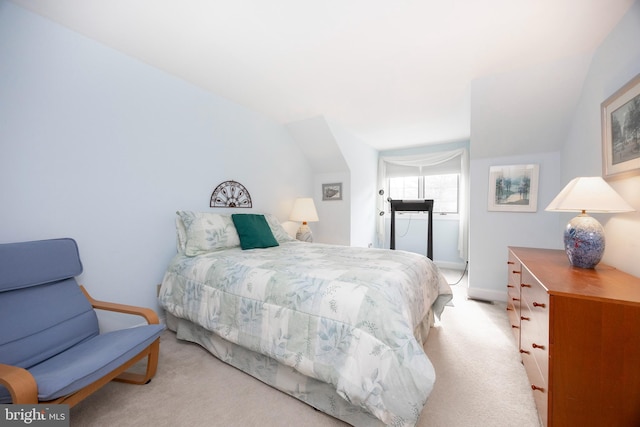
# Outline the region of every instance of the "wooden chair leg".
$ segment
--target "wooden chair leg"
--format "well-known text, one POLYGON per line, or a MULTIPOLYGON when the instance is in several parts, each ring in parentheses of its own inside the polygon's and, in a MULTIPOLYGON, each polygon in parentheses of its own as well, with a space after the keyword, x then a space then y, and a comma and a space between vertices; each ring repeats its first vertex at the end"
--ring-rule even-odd
POLYGON ((159 357, 159 337, 146 349, 135 358, 131 360, 136 362, 147 356, 147 363, 145 375, 137 373, 124 372, 117 376, 114 380, 115 381, 139 385, 148 383, 156 374, 159 357))
POLYGON ((53 401, 40 403, 52 403, 67 404, 73 407, 77 404, 112 380, 139 385, 148 383, 155 374, 157 369, 159 349, 159 337, 155 341, 137 355, 121 366, 109 374, 71 395, 53 401), (124 372, 146 357, 148 356, 146 374, 139 374, 124 372))

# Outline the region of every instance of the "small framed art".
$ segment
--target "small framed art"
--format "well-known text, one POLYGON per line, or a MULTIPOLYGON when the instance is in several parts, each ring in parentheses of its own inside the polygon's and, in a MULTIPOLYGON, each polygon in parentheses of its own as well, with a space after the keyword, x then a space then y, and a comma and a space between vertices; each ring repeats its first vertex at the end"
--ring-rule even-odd
POLYGON ((342 183, 331 183, 327 184, 322 184, 322 200, 325 201, 342 200, 342 183))
POLYGON ((601 104, 602 130, 603 175, 605 178, 640 173, 640 73, 601 104))
POLYGON ((489 177, 488 211, 525 212, 536 212, 537 208, 538 179, 539 169, 539 165, 535 164, 522 164, 524 165, 490 166, 489 177))

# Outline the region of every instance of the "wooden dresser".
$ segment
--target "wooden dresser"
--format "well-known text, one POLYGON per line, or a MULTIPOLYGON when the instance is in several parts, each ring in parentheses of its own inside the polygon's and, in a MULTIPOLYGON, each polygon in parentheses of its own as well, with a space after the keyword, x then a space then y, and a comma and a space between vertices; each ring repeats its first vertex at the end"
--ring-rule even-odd
POLYGON ((543 426, 597 426, 640 427, 640 279, 601 263, 594 269, 584 269, 571 266, 564 251, 560 250, 509 247, 508 262, 508 314, 531 386, 543 426))

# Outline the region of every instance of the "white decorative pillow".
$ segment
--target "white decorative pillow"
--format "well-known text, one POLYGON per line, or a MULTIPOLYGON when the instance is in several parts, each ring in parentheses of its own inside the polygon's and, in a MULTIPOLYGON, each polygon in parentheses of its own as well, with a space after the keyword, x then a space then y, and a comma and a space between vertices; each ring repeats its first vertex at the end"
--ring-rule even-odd
POLYGON ((291 241, 296 240, 290 236, 283 227, 275 216, 271 214, 263 214, 276 240, 280 243, 291 241))
POLYGON ((212 251, 240 246, 240 240, 230 215, 185 211, 178 211, 177 213, 182 220, 186 231, 186 237, 185 254, 188 256, 193 256, 212 251))
POLYGON ((182 254, 185 253, 186 247, 187 238, 187 234, 186 229, 178 211, 176 213, 175 223, 176 227, 176 244, 177 252, 182 254))

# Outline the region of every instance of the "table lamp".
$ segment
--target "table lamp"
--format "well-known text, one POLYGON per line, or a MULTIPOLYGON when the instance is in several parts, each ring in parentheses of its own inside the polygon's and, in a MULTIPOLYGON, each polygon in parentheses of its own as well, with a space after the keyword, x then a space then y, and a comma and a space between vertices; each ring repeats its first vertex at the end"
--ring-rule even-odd
POLYGON ((635 211, 632 207, 624 201, 620 195, 600 177, 578 177, 570 181, 544 210, 549 211, 581 212, 581 214, 573 218, 567 225, 564 232, 564 241, 565 249, 571 265, 583 268, 594 268, 600 261, 603 255, 605 247, 605 239, 603 226, 594 218, 590 216, 585 212, 606 213, 617 213, 635 211))
POLYGON ((319 221, 314 202, 312 198, 297 198, 294 203, 289 219, 293 221, 303 222, 296 233, 296 239, 301 241, 312 242, 313 238, 311 230, 308 225, 308 222, 315 222, 319 221))

